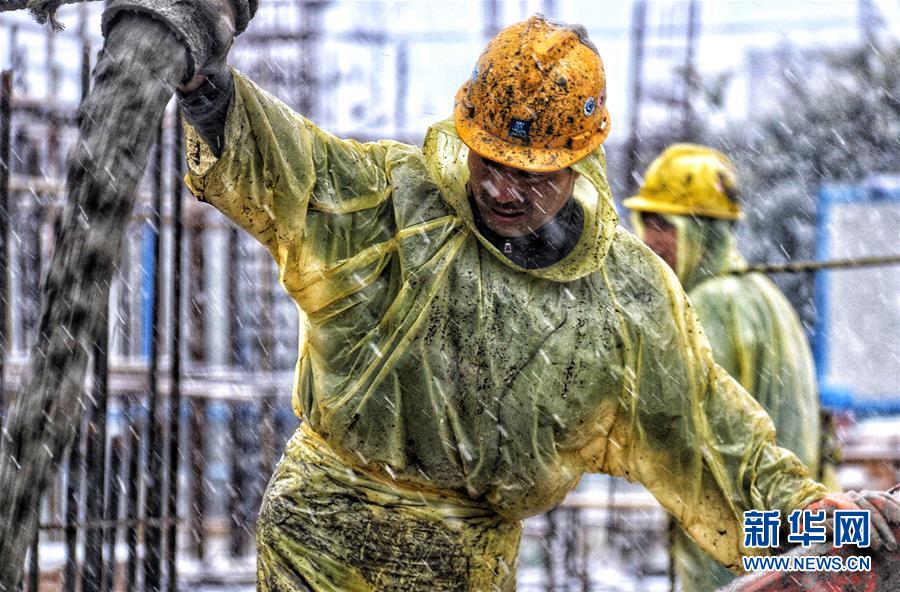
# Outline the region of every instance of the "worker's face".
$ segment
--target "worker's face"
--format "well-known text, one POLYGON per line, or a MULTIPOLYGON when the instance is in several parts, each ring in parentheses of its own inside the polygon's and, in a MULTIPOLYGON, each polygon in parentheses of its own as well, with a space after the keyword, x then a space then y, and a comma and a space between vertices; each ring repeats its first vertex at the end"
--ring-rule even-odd
POLYGON ((640 216, 644 226, 643 241, 674 270, 676 270, 677 254, 677 229, 660 215, 654 213, 642 212, 640 216))
POLYGON ((470 190, 482 219, 491 230, 501 236, 508 237, 524 236, 538 229, 555 216, 572 194, 577 173, 569 168, 550 173, 531 173, 503 165, 481 157, 470 150, 468 160, 470 190))

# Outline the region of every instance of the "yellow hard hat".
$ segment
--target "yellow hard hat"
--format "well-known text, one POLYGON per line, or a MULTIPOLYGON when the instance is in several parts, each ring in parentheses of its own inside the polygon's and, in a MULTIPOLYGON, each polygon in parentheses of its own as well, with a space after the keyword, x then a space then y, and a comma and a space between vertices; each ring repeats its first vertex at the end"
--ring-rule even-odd
POLYGON ((623 203, 630 210, 681 215, 692 215, 729 220, 736 220, 743 216, 740 205, 737 201, 738 188, 735 168, 729 159, 719 151, 696 144, 681 143, 671 145, 651 163, 645 174, 644 181, 637 195, 625 199, 623 203))
POLYGON ((463 142, 477 154, 501 164, 533 172, 549 172, 564 169, 596 149, 609 134, 610 124, 606 101, 606 81, 602 61, 595 47, 591 44, 583 27, 562 25, 536 15, 525 21, 505 28, 492 39, 480 57, 470 79, 463 84, 456 95, 454 112, 456 129, 463 142))

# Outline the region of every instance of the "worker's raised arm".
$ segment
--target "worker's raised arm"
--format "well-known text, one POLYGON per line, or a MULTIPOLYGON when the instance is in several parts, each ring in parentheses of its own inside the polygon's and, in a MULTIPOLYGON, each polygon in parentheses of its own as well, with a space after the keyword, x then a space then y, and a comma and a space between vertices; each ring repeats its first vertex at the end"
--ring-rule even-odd
POLYGON ((785 515, 826 495, 825 487, 810 478, 807 469, 794 454, 776 445, 773 421, 733 378, 714 363, 708 342, 673 272, 635 238, 620 230, 608 256, 607 288, 622 326, 622 388, 599 437, 581 451, 590 468, 641 482, 681 523, 685 530, 710 554, 729 568, 740 568, 740 555, 750 552, 742 546, 742 512, 752 509, 779 510, 785 515))
POLYGON ((229 71, 225 78, 212 78, 209 83, 233 84, 226 110, 222 143, 220 153, 186 118, 185 133, 189 172, 185 180, 195 196, 213 205, 269 248, 283 272, 289 267, 293 275, 323 271, 367 249, 389 241, 393 236, 393 220, 389 205, 390 187, 385 158, 391 142, 361 143, 351 140, 341 140, 320 129, 236 71, 229 71))

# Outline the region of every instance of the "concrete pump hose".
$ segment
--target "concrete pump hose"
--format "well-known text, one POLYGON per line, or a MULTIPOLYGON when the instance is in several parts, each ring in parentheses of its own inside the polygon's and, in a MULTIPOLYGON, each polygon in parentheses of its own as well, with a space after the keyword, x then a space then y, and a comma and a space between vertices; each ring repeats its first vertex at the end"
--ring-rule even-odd
MULTIPOLYGON (((222 10, 211 1, 114 0, 104 22, 105 44, 94 73, 94 87, 79 111, 79 139, 69 157, 66 206, 62 214, 61 227, 41 296, 42 304, 36 340, 0 436, 0 563, 0 592, 12 592, 19 583, 27 547, 38 531, 40 503, 58 462, 71 442, 82 413, 81 401, 87 363, 108 299, 108 291, 127 222, 133 209, 136 189, 148 161, 155 134, 147 132, 157 127, 178 83, 191 78, 195 64, 204 65, 222 49, 223 40, 208 30, 213 18, 220 19, 222 10)), ((256 1, 233 0, 240 31, 256 9, 256 1)))

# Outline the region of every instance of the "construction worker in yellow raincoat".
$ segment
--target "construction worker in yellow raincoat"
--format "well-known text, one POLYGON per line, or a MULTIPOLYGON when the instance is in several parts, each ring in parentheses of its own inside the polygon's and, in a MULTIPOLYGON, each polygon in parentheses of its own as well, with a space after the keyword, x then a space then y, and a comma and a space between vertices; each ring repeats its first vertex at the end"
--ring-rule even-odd
POLYGON ((637 238, 618 227, 601 146, 610 126, 602 61, 582 28, 557 25, 537 16, 499 32, 457 94, 453 118, 434 124, 421 148, 392 141, 361 143, 329 135, 233 70, 182 87, 191 191, 213 205, 268 247, 280 270, 280 281, 305 315, 304 339, 297 367, 293 406, 302 420, 268 486, 258 520, 258 589, 265 591, 513 591, 522 519, 555 507, 589 470, 641 481, 714 559, 736 569, 745 550, 741 534, 742 511, 755 507, 790 512, 822 498, 826 492, 794 454, 776 445, 772 419, 714 360, 708 342, 674 273, 637 238))
MULTIPOLYGON (((795 453, 815 475, 819 467, 821 438, 819 402, 811 353, 799 319, 785 297, 771 281, 760 273, 738 274, 747 264, 738 251, 733 225, 742 215, 734 166, 724 154, 710 148, 693 144, 675 144, 666 149, 648 168, 638 194, 623 201, 632 212, 633 225, 638 236, 671 266, 684 288, 710 342, 715 362, 729 373, 761 404, 775 423, 777 444, 795 453)), ((686 592, 710 592, 731 582, 733 575, 693 544, 682 528, 676 527, 673 548, 676 569, 686 592)))

